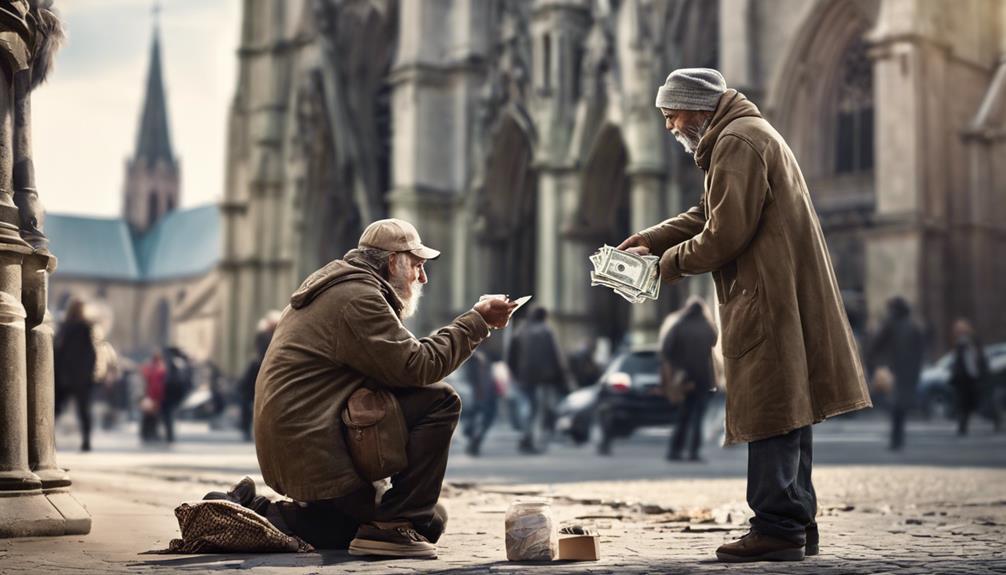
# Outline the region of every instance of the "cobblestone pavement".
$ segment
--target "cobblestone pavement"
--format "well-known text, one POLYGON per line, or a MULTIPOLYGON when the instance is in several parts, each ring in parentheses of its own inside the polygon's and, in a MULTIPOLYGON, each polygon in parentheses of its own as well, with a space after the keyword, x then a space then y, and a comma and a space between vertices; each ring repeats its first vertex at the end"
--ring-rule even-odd
MULTIPOLYGON (((1006 573, 1006 468, 976 463, 968 466, 904 464, 821 464, 814 469, 820 501, 821 554, 799 563, 723 564, 714 561, 715 547, 745 533, 744 479, 695 477, 614 481, 568 481, 570 475, 592 476, 590 465, 627 466, 632 459, 586 460, 578 470, 557 454, 567 481, 538 484, 457 479, 446 485, 443 499, 450 512, 449 529, 439 545, 440 559, 429 561, 401 560, 369 561, 352 558, 344 552, 268 555, 155 555, 142 552, 165 548, 178 531, 171 511, 180 501, 196 499, 204 492, 226 486, 244 472, 245 458, 211 460, 222 446, 207 445, 192 448, 199 453, 115 452, 60 456, 72 468, 76 495, 93 513, 94 531, 85 537, 0 540, 0 573, 206 573, 249 568, 255 573, 669 573, 1006 573), (521 494, 553 496, 553 511, 559 522, 590 525, 601 533, 601 561, 580 563, 518 564, 506 562, 503 538, 503 516, 509 501, 521 494)), ((989 461, 1001 457, 1001 435, 971 441, 988 441, 989 461)), ((932 439, 945 450, 955 450, 953 439, 941 444, 932 439)))

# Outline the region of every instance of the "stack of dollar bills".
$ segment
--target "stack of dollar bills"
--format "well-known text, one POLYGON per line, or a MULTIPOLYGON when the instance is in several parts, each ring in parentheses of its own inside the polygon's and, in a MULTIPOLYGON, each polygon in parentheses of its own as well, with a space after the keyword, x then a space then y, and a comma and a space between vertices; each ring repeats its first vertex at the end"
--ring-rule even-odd
POLYGON ((648 299, 657 300, 659 293, 660 284, 659 275, 659 257, 652 255, 641 256, 606 245, 589 257, 594 269, 590 274, 592 286, 603 286, 611 288, 618 294, 631 303, 641 303, 648 299))

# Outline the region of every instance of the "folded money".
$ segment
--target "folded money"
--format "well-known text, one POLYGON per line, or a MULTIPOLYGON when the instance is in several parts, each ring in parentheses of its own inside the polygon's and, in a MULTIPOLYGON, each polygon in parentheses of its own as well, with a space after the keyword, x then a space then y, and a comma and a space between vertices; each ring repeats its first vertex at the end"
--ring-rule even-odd
POLYGON ((590 273, 591 285, 608 287, 631 303, 641 303, 648 299, 657 300, 659 293, 659 257, 651 255, 641 256, 605 245, 588 258, 595 269, 590 273))

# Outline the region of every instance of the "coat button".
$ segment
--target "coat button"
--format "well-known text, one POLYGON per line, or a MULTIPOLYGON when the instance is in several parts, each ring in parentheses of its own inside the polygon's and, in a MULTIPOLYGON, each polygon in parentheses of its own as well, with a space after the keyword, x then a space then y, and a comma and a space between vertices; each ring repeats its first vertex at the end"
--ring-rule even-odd
POLYGON ((745 288, 746 289, 742 289, 742 295, 746 295, 748 294, 748 290, 745 288))

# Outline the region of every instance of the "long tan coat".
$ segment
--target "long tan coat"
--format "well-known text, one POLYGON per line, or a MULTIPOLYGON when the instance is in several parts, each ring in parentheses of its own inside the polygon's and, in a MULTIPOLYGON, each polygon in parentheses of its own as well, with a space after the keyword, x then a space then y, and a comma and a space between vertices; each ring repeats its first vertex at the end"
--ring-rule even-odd
POLYGON ((712 272, 720 308, 722 344, 727 384, 726 444, 753 441, 779 435, 839 414, 872 406, 863 372, 822 231, 804 179, 790 148, 750 101, 734 90, 728 90, 721 98, 709 128, 696 149, 696 163, 706 172, 704 196, 697 207, 641 232, 653 253, 660 255, 661 278, 670 284, 685 276, 712 272))
POLYGON ((430 337, 417 339, 399 321, 402 304, 389 284, 350 252, 344 260, 336 260, 312 274, 292 297, 279 322, 257 378, 254 414, 254 431, 258 458, 265 483, 279 493, 303 502, 341 497, 368 485, 356 472, 345 445, 340 415, 349 396, 367 381, 390 387, 426 386, 441 380, 460 366, 489 334, 489 327, 478 312, 468 311, 430 337))

